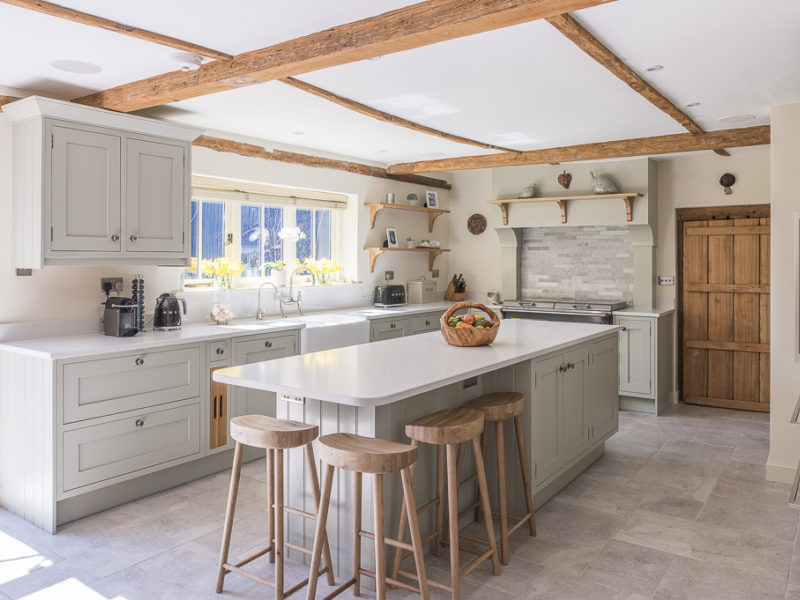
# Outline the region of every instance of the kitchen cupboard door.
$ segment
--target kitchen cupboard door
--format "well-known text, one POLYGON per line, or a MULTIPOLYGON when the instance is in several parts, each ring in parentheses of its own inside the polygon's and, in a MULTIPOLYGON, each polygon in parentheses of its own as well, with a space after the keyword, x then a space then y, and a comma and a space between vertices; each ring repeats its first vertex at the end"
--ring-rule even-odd
POLYGON ((544 481, 557 472, 564 463, 561 422, 563 418, 561 401, 563 380, 562 374, 563 362, 563 354, 536 362, 533 366, 533 391, 531 405, 531 446, 534 486, 544 481))
POLYGON ((217 369, 226 367, 218 367, 210 369, 209 386, 210 407, 209 412, 209 449, 219 448, 227 445, 228 421, 227 415, 228 393, 228 385, 213 381, 213 374, 217 369))
POLYGON ((188 197, 186 192, 185 161, 186 146, 178 143, 173 144, 128 138, 126 144, 126 218, 125 247, 127 252, 173 252, 180 253, 184 251, 184 236, 188 197))
POLYGON ((638 394, 652 397, 652 362, 653 358, 652 339, 652 323, 650 319, 619 318, 617 322, 622 328, 619 333, 619 392, 623 394, 628 393, 638 394))
POLYGON ((564 354, 562 426, 563 436, 563 460, 568 462, 589 448, 589 433, 587 407, 591 391, 588 367, 588 348, 584 346, 564 354))
MULTIPOLYGON (((245 340, 233 340, 233 365, 242 365, 292 356, 298 353, 298 334, 263 337, 245 340)), ((275 393, 238 387, 233 387, 234 403, 229 408, 232 417, 250 414, 260 414, 275 417, 275 393)))
POLYGON ((592 392, 589 402, 590 436, 590 442, 600 439, 615 431, 618 427, 619 396, 618 391, 618 348, 615 338, 610 338, 591 344, 591 368, 592 392))
POLYGON ((50 200, 50 250, 57 251, 120 252, 121 220, 121 137, 91 130, 53 126, 50 130, 51 151, 49 157, 49 180, 46 184, 50 200))
POLYGON ((373 321, 371 324, 370 341, 373 342, 402 337, 412 334, 411 322, 410 319, 394 319, 388 320, 373 321))

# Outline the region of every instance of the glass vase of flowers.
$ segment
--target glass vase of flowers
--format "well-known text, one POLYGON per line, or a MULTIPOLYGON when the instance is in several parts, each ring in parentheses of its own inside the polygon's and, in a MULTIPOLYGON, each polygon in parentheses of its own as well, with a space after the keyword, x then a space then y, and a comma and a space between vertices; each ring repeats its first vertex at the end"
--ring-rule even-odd
POLYGON ((303 264, 312 272, 318 284, 324 284, 331 283, 340 279, 342 268, 339 264, 334 261, 327 259, 321 259, 317 260, 306 258, 303 264))
POLYGON ((215 291, 210 314, 212 321, 218 324, 228 324, 233 320, 234 316, 230 299, 230 290, 234 285, 234 278, 242 272, 243 266, 240 261, 231 261, 225 257, 215 259, 204 259, 201 263, 201 270, 204 275, 212 277, 215 283, 215 291))

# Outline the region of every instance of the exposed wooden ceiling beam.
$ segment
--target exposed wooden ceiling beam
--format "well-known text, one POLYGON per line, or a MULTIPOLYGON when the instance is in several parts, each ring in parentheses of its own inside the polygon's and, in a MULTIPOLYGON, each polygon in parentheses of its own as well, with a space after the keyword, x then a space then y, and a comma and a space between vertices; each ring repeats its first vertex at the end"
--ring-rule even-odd
POLYGON ((241 54, 230 60, 220 60, 202 65, 199 70, 191 72, 172 72, 120 86, 76 99, 80 103, 126 112, 278 79, 427 45, 548 17, 558 14, 610 2, 616 0, 429 0, 284 42, 273 46, 241 54))
POLYGON ((9 103, 19 100, 20 98, 10 96, 0 95, 0 112, 2 112, 2 106, 9 103))
POLYGON ((540 164, 558 162, 569 162, 707 150, 723 147, 739 147, 766 144, 770 144, 770 127, 765 125, 747 128, 722 130, 697 134, 679 134, 594 143, 513 153, 506 153, 481 156, 472 156, 391 165, 388 169, 389 174, 423 173, 540 164))
POLYGON ((390 174, 383 168, 353 162, 332 159, 278 150, 271 152, 260 146, 209 136, 200 136, 193 142, 193 146, 202 147, 221 152, 232 153, 247 157, 252 157, 313 167, 339 170, 357 174, 382 178, 444 189, 451 189, 452 185, 444 180, 412 174, 390 174))
MULTIPOLYGON (((560 14, 545 18, 549 23, 592 58, 663 112, 670 116, 691 133, 696 134, 704 133, 703 129, 678 107, 630 68, 609 49, 584 28, 575 18, 568 14, 560 14)), ((722 156, 729 156, 728 152, 723 149, 713 149, 722 156)))
POLYGON ((374 119, 430 135, 446 139, 455 142, 495 150, 510 152, 519 152, 519 150, 498 146, 463 137, 438 130, 371 107, 350 99, 343 97, 324 89, 292 77, 280 79, 281 82, 334 103, 338 105, 374 119))
POLYGON ((0 0, 0 2, 86 25, 100 28, 199 55, 207 58, 220 59, 232 59, 231 55, 188 42, 153 32, 134 27, 40 0, 0 0))

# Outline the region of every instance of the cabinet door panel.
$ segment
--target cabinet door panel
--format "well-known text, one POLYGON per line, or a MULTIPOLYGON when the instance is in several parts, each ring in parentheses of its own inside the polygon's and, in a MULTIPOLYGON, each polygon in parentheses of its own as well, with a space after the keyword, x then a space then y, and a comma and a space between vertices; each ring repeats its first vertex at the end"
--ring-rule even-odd
POLYGON ((50 203, 52 234, 51 249, 55 251, 89 251, 120 252, 120 241, 121 179, 120 170, 120 137, 89 131, 53 126, 51 130, 52 139, 50 185, 50 203))
POLYGON ((126 200, 126 228, 125 247, 128 252, 184 252, 183 237, 186 199, 184 185, 184 146, 153 142, 136 139, 127 139, 126 200))
POLYGON ((435 331, 440 329, 440 322, 441 314, 437 313, 432 313, 414 317, 411 320, 411 325, 412 333, 415 334, 435 331))
POLYGON ((649 320, 626 319, 620 318, 617 323, 624 328, 619 334, 619 374, 620 378, 619 387, 620 394, 626 392, 645 395, 652 395, 652 371, 651 325, 649 320))
POLYGON ((618 350, 616 340, 612 338, 592 344, 592 362, 591 367, 593 384, 592 395, 590 401, 590 424, 592 433, 591 440, 593 441, 604 437, 618 428, 618 411, 619 403, 617 369, 618 359, 618 350))
POLYGON ((559 356, 536 362, 533 367, 534 382, 531 409, 532 428, 531 433, 531 450, 534 474, 534 486, 544 481, 559 470, 563 464, 562 446, 561 413, 562 375, 559 370, 562 365, 563 356, 559 356))
POLYGON ((587 401, 591 392, 588 373, 588 348, 583 347, 564 354, 564 363, 566 368, 563 378, 563 422, 564 461, 569 462, 588 448, 589 440, 589 433, 587 409, 587 401))
MULTIPOLYGON (((241 365, 287 357, 297 354, 297 339, 295 334, 282 336, 272 336, 247 340, 234 340, 233 345, 233 365, 241 365)), ((258 390, 234 387, 235 403, 228 409, 232 416, 251 414, 260 414, 275 417, 275 393, 258 390)))
POLYGON ((370 341, 380 341, 390 339, 399 338, 412 333, 410 319, 395 319, 393 320, 379 321, 371 323, 371 330, 370 341))

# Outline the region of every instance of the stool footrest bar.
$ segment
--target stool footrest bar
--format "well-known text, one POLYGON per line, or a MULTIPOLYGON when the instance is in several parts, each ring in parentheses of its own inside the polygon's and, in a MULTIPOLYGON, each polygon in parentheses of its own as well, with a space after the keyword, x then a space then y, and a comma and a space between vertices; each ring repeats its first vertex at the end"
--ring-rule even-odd
MULTIPOLYGON (((428 585, 447 592, 452 592, 452 587, 445 585, 428 578, 428 585)), ((419 577, 416 575, 407 571, 399 570, 398 574, 415 581, 419 581, 419 577)))

